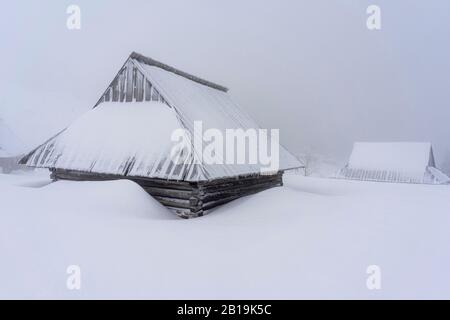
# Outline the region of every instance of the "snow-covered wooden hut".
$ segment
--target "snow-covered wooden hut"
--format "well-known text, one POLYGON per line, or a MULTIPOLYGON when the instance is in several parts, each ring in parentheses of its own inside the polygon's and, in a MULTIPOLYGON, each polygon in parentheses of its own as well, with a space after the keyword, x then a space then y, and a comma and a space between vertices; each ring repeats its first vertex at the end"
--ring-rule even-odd
POLYGON ((202 122, 202 130, 215 129, 224 134, 227 129, 257 129, 258 125, 231 100, 225 87, 200 78, 136 53, 132 53, 93 108, 67 128, 28 154, 20 161, 28 166, 49 168, 54 179, 89 180, 129 179, 138 183, 149 193, 167 207, 172 208, 182 217, 193 217, 202 215, 209 210, 223 203, 276 186, 282 185, 282 175, 285 170, 301 167, 301 163, 280 145, 279 151, 279 169, 269 174, 263 172, 261 165, 248 163, 241 164, 213 163, 199 160, 206 145, 205 141, 198 142, 194 129, 196 120, 202 122), (181 161, 173 161, 174 142, 171 135, 178 129, 184 129, 187 133, 191 152, 181 161))
POLYGON ((379 143, 381 142, 358 142, 354 144, 352 152, 347 165, 338 172, 336 177, 345 179, 375 181, 412 183, 435 184, 444 184, 449 182, 449 177, 436 168, 433 151, 431 143, 399 142, 379 143))

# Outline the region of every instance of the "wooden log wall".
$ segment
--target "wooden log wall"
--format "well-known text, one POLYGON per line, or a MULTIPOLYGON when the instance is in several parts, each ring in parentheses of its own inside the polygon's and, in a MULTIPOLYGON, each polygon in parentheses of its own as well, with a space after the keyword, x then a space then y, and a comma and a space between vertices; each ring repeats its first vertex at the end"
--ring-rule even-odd
POLYGON ((98 181, 122 179, 132 180, 138 184, 148 193, 165 206, 173 210, 179 216, 185 218, 197 217, 206 214, 210 210, 218 206, 244 196, 250 195, 283 184, 282 179, 283 171, 273 175, 256 175, 218 179, 210 181, 196 182, 177 181, 139 177, 133 177, 93 173, 59 169, 51 169, 51 177, 55 180, 63 179, 67 180, 86 181, 98 181))

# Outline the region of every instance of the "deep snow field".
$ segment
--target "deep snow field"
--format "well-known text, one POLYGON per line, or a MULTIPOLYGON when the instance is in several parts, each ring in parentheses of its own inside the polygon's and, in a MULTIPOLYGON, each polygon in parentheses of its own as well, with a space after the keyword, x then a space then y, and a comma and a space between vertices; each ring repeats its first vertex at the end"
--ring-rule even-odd
POLYGON ((169 298, 178 299, 253 298, 257 299, 302 298, 450 298, 450 186, 396 184, 349 181, 288 175, 284 176, 285 185, 224 205, 204 217, 188 220, 178 218, 130 181, 88 182, 50 181, 45 170, 11 175, 0 175, 0 298, 169 298), (68 265, 79 265, 81 269, 81 290, 70 291, 66 287, 68 265), (381 269, 381 290, 368 290, 366 267, 377 264, 381 269))

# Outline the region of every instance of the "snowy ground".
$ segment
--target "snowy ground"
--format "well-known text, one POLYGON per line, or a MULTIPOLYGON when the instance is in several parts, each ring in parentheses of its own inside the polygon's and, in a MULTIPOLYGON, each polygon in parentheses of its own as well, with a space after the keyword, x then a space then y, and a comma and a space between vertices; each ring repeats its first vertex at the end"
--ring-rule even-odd
POLYGON ((49 182, 46 172, 0 175, 0 298, 296 298, 450 298, 450 186, 408 185, 348 181, 291 175, 285 177, 285 185, 224 205, 205 217, 187 220, 177 218, 130 181, 96 182, 49 182), (71 291, 66 288, 66 267, 78 264, 81 268, 81 291, 71 291), (366 286, 366 267, 377 264, 381 269, 381 290, 368 290, 366 286))

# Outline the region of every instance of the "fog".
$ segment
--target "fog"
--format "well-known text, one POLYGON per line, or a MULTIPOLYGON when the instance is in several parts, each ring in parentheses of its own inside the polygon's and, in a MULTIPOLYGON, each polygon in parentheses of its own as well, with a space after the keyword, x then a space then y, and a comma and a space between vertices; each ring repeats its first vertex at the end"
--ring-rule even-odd
POLYGON ((354 141, 429 141, 433 143, 438 166, 450 174, 450 43, 450 1, 377 0, 243 1, 110 1, 46 1, 10 1, 2 3, 0 25, 0 56, 2 63, 0 82, 0 117, 31 147, 44 141, 94 105, 130 53, 135 51, 228 87, 233 98, 265 128, 279 128, 282 142, 292 153, 314 152, 333 157, 338 161, 345 162, 354 141), (381 30, 369 31, 366 26, 366 9, 371 3, 381 7, 381 30), (81 30, 69 30, 66 26, 66 8, 71 4, 79 5, 81 12, 81 30))

